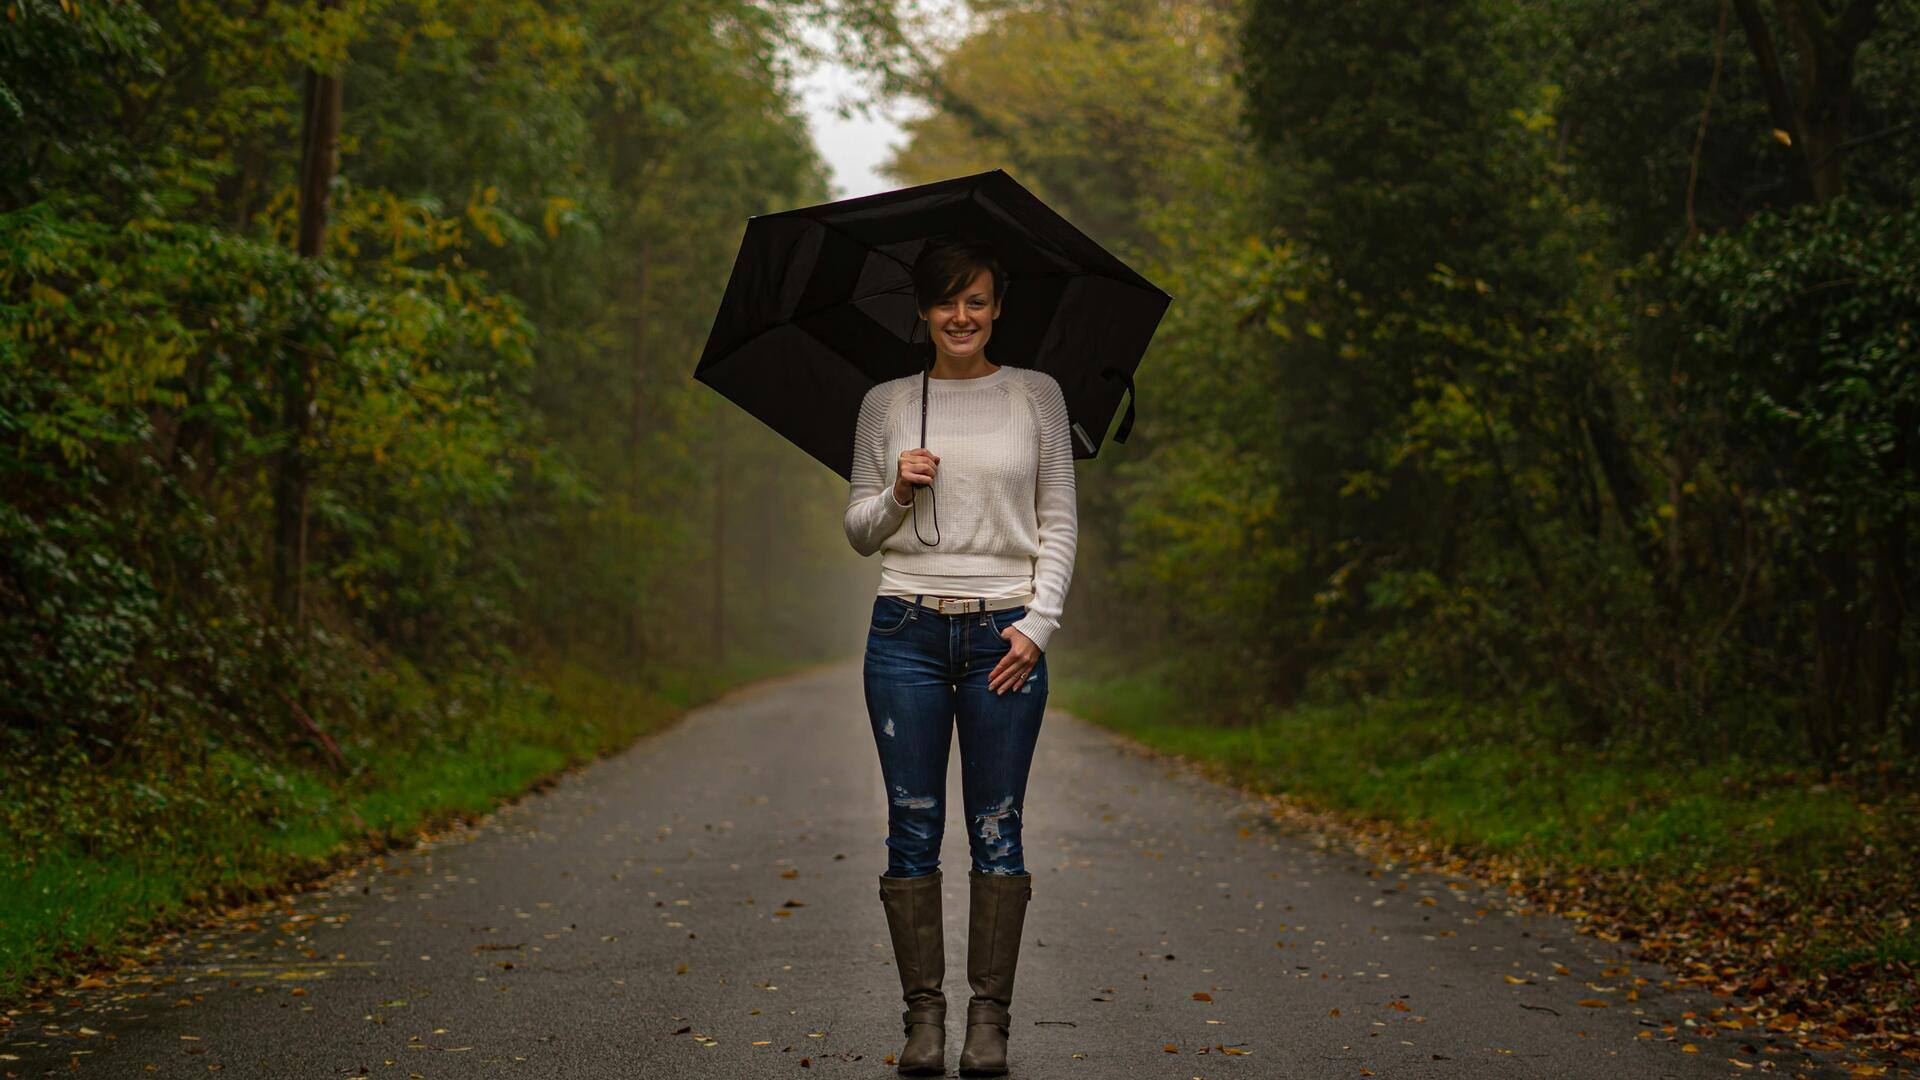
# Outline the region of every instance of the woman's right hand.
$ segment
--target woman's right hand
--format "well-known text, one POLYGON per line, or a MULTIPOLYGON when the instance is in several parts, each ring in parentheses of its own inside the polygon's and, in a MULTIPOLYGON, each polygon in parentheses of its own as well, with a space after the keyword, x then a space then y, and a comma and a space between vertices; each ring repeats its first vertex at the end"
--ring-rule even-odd
POLYGON ((914 486, 924 486, 932 484, 939 459, 937 455, 923 448, 907 449, 900 454, 894 486, 894 494, 897 502, 903 504, 911 502, 914 496, 914 486))

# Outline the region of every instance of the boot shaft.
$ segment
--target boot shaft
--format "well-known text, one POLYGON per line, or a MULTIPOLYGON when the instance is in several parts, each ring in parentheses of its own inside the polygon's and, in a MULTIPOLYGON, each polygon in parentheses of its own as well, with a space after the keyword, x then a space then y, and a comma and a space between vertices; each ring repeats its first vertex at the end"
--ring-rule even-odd
POLYGON ((944 928, 940 870, 930 874, 907 878, 895 878, 884 874, 879 876, 879 890, 909 1018, 932 1019, 944 1016, 945 1000, 942 988, 945 970, 944 928))
POLYGON ((1011 1001, 1019 947, 1022 938, 1025 914, 1031 895, 1031 873, 1004 875, 970 871, 970 902, 967 968, 972 997, 969 1008, 969 1023, 982 1018, 1005 1024, 1004 1016, 1011 1001))

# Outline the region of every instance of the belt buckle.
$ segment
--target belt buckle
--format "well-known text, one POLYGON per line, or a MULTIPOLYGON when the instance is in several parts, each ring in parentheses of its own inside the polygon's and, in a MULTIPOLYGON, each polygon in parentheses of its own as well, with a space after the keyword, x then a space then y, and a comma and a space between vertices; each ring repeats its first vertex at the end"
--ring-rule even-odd
POLYGON ((955 613, 961 613, 965 611, 964 605, 973 601, 966 598, 956 598, 936 597, 937 611, 941 614, 949 614, 947 607, 949 601, 956 605, 955 613))

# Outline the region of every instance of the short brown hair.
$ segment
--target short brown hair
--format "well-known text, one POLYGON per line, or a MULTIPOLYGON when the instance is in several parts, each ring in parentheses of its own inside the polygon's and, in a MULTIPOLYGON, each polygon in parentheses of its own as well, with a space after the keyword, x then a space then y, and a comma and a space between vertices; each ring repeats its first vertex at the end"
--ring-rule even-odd
POLYGON ((924 249, 916 261, 912 273, 917 311, 924 311, 964 288, 983 269, 992 273, 993 295, 996 305, 1003 299, 1008 283, 1004 268, 990 244, 980 239, 956 237, 937 240, 924 249))

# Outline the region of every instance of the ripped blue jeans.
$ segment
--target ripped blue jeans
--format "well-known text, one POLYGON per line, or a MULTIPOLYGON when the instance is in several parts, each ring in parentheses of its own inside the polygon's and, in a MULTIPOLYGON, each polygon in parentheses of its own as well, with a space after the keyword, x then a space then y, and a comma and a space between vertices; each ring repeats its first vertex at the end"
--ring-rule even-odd
POLYGON ((935 872, 944 831, 948 753, 957 719, 964 805, 973 870, 983 873, 1010 874, 1025 872, 1020 828, 1025 790, 1047 697, 1047 664, 1044 652, 1022 685, 999 694, 988 688, 988 676, 1011 646, 1000 633, 1027 614, 1024 605, 1001 611, 941 614, 896 596, 875 598, 864 662, 865 697, 888 797, 888 876, 911 877, 935 872))

